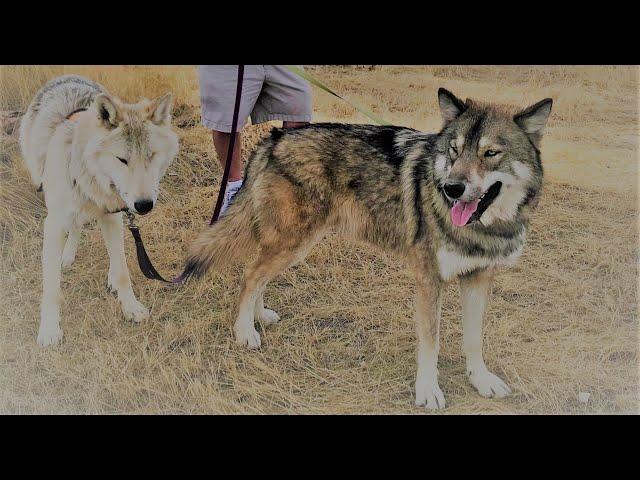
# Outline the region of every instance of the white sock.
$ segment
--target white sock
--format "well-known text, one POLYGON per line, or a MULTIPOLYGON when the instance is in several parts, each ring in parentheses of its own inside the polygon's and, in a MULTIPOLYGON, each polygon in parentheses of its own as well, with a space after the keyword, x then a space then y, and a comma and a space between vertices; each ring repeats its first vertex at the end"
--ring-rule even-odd
POLYGON ((224 200, 221 208, 220 215, 224 214, 231 203, 233 198, 242 185, 243 183, 243 179, 240 180, 228 182, 226 187, 224 200))
POLYGON ((229 192, 237 192, 237 190, 241 187, 243 183, 243 179, 239 179, 241 180, 231 181, 227 183, 226 191, 229 192))

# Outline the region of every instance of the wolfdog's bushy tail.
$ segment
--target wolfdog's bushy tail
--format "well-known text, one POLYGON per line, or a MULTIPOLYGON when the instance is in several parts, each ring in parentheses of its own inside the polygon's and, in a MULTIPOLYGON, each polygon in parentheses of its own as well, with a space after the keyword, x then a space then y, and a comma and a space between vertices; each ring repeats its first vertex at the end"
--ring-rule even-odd
POLYGON ((230 207, 218 221, 200 233, 196 240, 191 244, 186 264, 185 271, 188 275, 201 276, 209 269, 213 267, 217 268, 245 256, 256 243, 252 235, 253 217, 253 208, 249 192, 246 185, 238 193, 230 207))

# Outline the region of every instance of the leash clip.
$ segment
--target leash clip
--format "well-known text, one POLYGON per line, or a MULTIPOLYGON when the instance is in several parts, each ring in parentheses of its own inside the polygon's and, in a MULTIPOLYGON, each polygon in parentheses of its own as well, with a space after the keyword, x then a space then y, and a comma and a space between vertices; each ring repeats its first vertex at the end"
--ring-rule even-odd
POLYGON ((135 216, 131 211, 127 210, 124 213, 127 219, 128 224, 128 228, 133 228, 137 230, 139 228, 138 227, 135 223, 135 216))

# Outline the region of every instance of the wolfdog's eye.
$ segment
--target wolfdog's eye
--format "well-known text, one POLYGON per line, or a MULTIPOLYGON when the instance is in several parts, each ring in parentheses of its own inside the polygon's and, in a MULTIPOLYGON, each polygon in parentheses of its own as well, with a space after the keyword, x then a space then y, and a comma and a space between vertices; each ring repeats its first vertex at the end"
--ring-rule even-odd
POLYGON ((118 156, 115 157, 121 162, 126 165, 128 165, 128 161, 127 160, 120 157, 116 157, 118 156))
POLYGON ((458 151, 456 147, 452 144, 451 143, 450 148, 454 153, 456 155, 458 155, 458 151))
POLYGON ((487 150, 484 155, 486 157, 493 157, 502 152, 499 151, 491 150, 487 150))

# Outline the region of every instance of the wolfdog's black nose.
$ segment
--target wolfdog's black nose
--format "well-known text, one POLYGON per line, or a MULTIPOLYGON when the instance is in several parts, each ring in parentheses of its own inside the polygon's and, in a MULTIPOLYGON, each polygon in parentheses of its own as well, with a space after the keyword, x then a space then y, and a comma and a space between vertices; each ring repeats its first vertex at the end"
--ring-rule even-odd
POLYGON ((452 182, 450 183, 445 183, 443 187, 445 192, 450 198, 455 199, 459 198, 464 193, 465 189, 465 184, 461 182, 452 182))
POLYGON ((152 210, 152 209, 154 205, 153 201, 149 199, 144 199, 137 201, 133 204, 136 210, 139 214, 145 214, 152 210))

